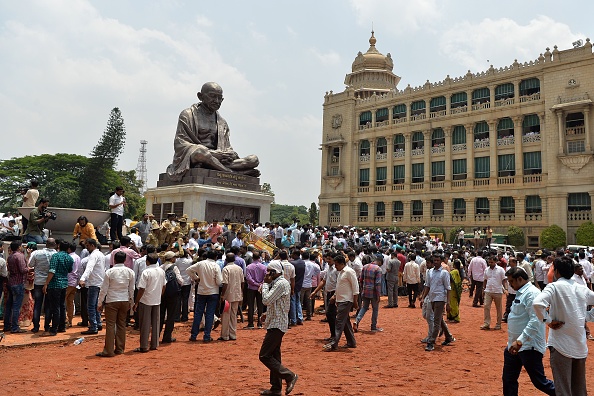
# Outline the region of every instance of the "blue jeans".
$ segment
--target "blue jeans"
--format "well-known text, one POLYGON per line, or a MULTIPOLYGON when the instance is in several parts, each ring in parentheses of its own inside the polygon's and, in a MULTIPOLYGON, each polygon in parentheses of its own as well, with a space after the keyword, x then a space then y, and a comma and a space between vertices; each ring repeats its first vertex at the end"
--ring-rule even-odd
MULTIPOLYGON (((543 366, 543 354, 535 350, 527 350, 519 352, 517 355, 512 355, 506 347, 504 351, 504 362, 502 378, 503 384, 503 392, 504 396, 518 396, 518 380, 523 366, 535 387, 542 392, 549 395, 556 395, 554 382, 546 378, 543 366)), ((526 391, 521 393, 527 393, 526 391)))
POLYGON ((296 324, 298 320, 303 322, 303 317, 302 306, 300 296, 300 292, 295 292, 291 297, 290 304, 291 302, 289 314, 290 324, 296 324))
POLYGON ((44 308, 44 314, 45 318, 44 323, 44 331, 49 331, 50 327, 50 318, 49 305, 47 302, 44 306, 45 295, 43 292, 43 285, 34 285, 34 289, 32 290, 32 294, 34 301, 34 306, 32 322, 33 322, 33 330, 40 330, 40 323, 42 307, 44 308))
POLYGON ((23 236, 24 243, 25 242, 35 242, 38 244, 42 244, 46 243, 47 239, 45 236, 46 235, 39 236, 41 235, 33 235, 27 234, 23 236))
POLYGON ((377 328, 377 322, 379 307, 379 298, 370 298, 362 297, 362 305, 356 318, 357 325, 361 321, 368 309, 371 302, 372 308, 371 329, 374 330, 377 328))
POLYGON ((88 286, 88 291, 87 302, 89 321, 89 331, 97 331, 98 327, 102 327, 101 318, 101 314, 97 310, 99 291, 100 293, 100 287, 96 286, 88 286))
POLYGON ((204 335, 203 339, 207 340, 211 338, 210 336, 214 320, 214 315, 218 304, 219 298, 219 294, 207 295, 202 295, 198 294, 196 299, 194 313, 194 317, 191 332, 191 338, 195 340, 198 334, 201 320, 203 315, 205 316, 205 320, 204 335))
POLYGON ((8 286, 8 297, 7 301, 6 310, 4 313, 4 330, 7 331, 9 330, 14 332, 19 330, 18 319, 20 314, 20 310, 24 296, 24 284, 8 286))

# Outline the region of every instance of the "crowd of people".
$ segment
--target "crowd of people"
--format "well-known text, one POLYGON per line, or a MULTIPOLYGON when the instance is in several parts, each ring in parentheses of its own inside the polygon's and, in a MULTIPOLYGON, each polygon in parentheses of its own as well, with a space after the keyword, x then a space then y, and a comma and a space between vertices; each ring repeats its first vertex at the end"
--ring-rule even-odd
POLYGON ((519 371, 524 366, 536 388, 548 394, 578 394, 585 386, 585 362, 588 339, 594 339, 585 321, 594 321, 594 311, 585 308, 594 304, 592 254, 588 251, 571 252, 565 250, 510 254, 485 247, 450 245, 421 231, 415 234, 353 227, 317 227, 310 225, 253 224, 249 220, 239 223, 213 221, 209 224, 171 213, 159 224, 150 213, 131 225, 129 235, 120 235, 116 217, 107 254, 102 253, 94 228, 83 215, 74 226, 72 242, 47 239, 44 247, 39 249, 36 242, 12 241, 7 262, 0 258, 0 278, 4 281, 4 332, 21 333, 29 315, 33 334, 43 330, 40 336, 51 337, 73 325, 88 327, 81 334, 96 334, 106 328, 105 348, 96 356, 109 357, 125 352, 126 326, 140 330, 140 346, 134 350, 142 354, 157 349, 160 343, 172 343, 174 322, 187 322, 194 311, 188 339, 194 343, 202 331, 202 342, 212 342, 212 329, 221 325, 219 341, 237 340, 237 322, 244 322, 247 329, 267 328, 259 359, 271 370, 271 389, 262 394, 280 395, 283 380, 291 390, 298 376, 282 365, 279 357, 283 334, 290 329, 313 319, 316 298, 329 326, 323 352, 357 347, 356 335, 371 307, 370 331, 381 332, 379 309, 381 296, 387 296, 386 308, 398 308, 400 295, 410 308, 422 307, 420 314, 427 321, 427 336, 421 340, 428 352, 434 351, 439 337, 444 336, 442 347, 456 342, 447 322, 461 322, 460 302, 465 288, 474 306, 485 310, 481 330, 500 329, 507 322, 509 341, 504 355, 503 394, 517 394, 519 371), (545 377, 542 361, 547 345, 550 349, 554 383, 545 377), (74 323, 74 299, 80 299, 81 322, 74 323), (492 327, 491 308, 495 304, 495 323, 492 327), (548 343, 545 339, 545 324, 550 328, 548 343), (344 332, 346 344, 338 345, 344 332))

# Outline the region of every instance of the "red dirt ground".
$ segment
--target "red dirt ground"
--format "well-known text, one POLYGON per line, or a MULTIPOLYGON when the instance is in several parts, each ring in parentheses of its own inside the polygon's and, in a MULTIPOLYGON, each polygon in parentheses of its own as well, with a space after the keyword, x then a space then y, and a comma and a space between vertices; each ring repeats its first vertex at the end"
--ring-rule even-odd
MULTIPOLYGON (((328 324, 320 323, 321 315, 314 316, 314 320, 292 329, 284 337, 282 351, 284 363, 300 376, 292 395, 502 395, 501 377, 503 354, 507 336, 505 323, 500 331, 481 331, 483 309, 472 307, 466 292, 461 304, 462 323, 449 325, 457 341, 450 347, 436 346, 435 352, 426 352, 419 340, 426 335, 427 329, 419 308, 408 309, 406 298, 400 297, 400 309, 380 309, 378 325, 385 329, 382 333, 368 333, 371 312, 367 313, 360 326, 361 331, 356 335, 358 347, 334 353, 322 353, 323 338, 328 336, 328 324)), ((167 395, 186 394, 209 395, 257 395, 260 390, 268 388, 268 372, 258 359, 258 352, 265 330, 238 330, 238 341, 204 343, 188 343, 189 326, 177 326, 174 335, 178 341, 145 354, 131 352, 139 345, 138 332, 129 331, 126 354, 112 358, 101 358, 93 356, 103 348, 103 337, 89 338, 81 345, 75 346, 71 343, 82 329, 76 327, 68 331, 69 340, 51 344, 34 344, 0 349, 1 374, 0 379, 1 394, 30 395, 167 395)), ((524 371, 520 378, 520 395, 538 395, 524 371)), ((588 374, 594 373, 594 358, 587 359, 588 374)), ((544 358, 546 375, 551 377, 548 354, 544 358)), ((218 338, 220 330, 215 330, 212 338, 218 338)), ((590 376, 590 390, 594 389, 594 383, 590 376)), ((590 348, 594 350, 594 343, 589 343, 590 348)), ((20 336, 7 334, 7 338, 20 336)))

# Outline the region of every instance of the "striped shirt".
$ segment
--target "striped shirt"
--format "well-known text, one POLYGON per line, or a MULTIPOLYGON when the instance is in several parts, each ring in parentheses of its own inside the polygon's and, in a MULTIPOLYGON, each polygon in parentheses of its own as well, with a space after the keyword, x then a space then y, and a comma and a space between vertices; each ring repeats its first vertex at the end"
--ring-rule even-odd
POLYGON ((290 306, 291 288, 290 283, 283 276, 279 276, 269 284, 263 283, 261 292, 263 304, 267 306, 266 327, 268 329, 276 328, 285 333, 288 329, 288 315, 290 306))
POLYGON ((67 288, 68 284, 68 275, 72 270, 74 262, 73 258, 66 252, 60 251, 51 256, 50 262, 50 267, 49 272, 54 274, 51 280, 48 285, 49 290, 55 288, 60 289, 67 288))

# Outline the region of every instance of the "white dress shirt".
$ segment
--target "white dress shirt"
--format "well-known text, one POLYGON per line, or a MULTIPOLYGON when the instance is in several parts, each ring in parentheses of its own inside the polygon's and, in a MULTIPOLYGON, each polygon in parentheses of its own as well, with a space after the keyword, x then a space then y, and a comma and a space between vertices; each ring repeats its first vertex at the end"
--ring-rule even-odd
POLYGON ((102 285, 105 275, 105 258, 98 248, 97 248, 88 256, 88 260, 83 274, 80 279, 81 281, 85 282, 85 286, 88 287, 94 286, 99 287, 102 285))
POLYGON ((133 303, 134 294, 135 278, 134 271, 126 267, 122 264, 116 264, 106 272, 100 291, 98 301, 101 302, 105 300, 108 303, 126 301, 133 303))
POLYGON ((221 269, 215 261, 211 259, 207 259, 196 263, 187 268, 187 272, 191 279, 196 280, 200 280, 198 287, 198 295, 212 295, 219 294, 219 287, 222 283, 222 278, 221 269))
POLYGON ((160 305, 161 301, 161 296, 163 292, 163 289, 166 283, 165 272, 156 263, 151 265, 147 265, 145 270, 142 273, 141 278, 138 284, 138 289, 144 289, 144 292, 139 302, 145 305, 151 306, 160 305))
POLYGON ((359 293, 359 283, 355 271, 350 267, 345 265, 343 269, 338 272, 336 288, 335 295, 337 303, 344 302, 353 302, 353 296, 359 293))
POLYGON ((503 268, 496 264, 494 268, 488 267, 485 271, 484 279, 485 283, 484 288, 485 293, 502 294, 504 289, 503 288, 503 281, 506 280, 505 271, 503 268))

